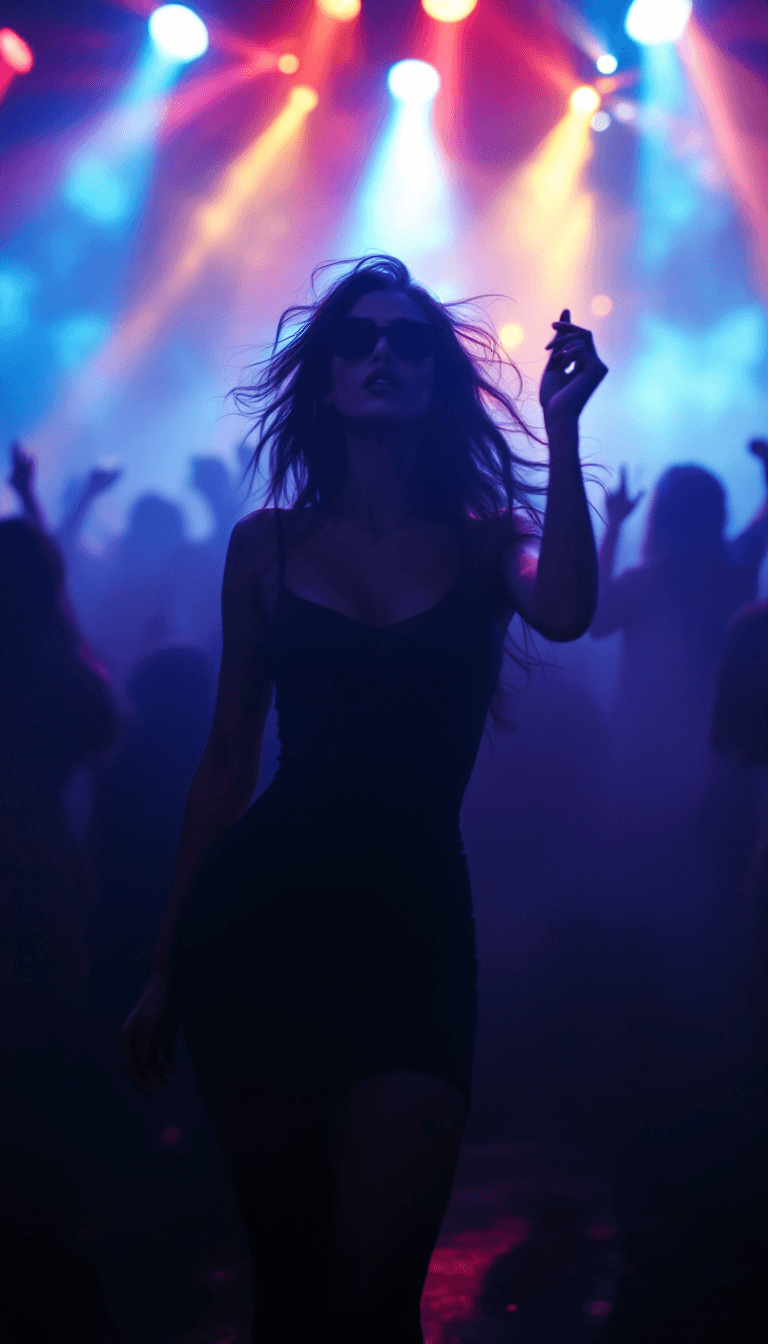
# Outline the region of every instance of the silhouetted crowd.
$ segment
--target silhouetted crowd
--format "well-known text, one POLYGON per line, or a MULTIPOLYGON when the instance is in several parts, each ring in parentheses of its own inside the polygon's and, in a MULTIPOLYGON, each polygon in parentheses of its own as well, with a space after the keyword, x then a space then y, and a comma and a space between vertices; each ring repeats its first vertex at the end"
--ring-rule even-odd
MULTIPOLYGON (((154 494, 134 504, 123 537, 98 558, 81 544, 89 508, 117 474, 95 469, 73 497, 57 531, 48 528, 35 495, 33 459, 15 445, 11 478, 20 513, 0 521, 0 849, 2 853, 0 1101, 3 1115, 4 1186, 0 1211, 0 1255, 7 1279, 0 1299, 0 1334, 11 1341, 170 1341, 204 1314, 205 1256, 227 1240, 235 1218, 190 1067, 149 1110, 120 1074, 118 1028, 148 977, 152 947, 171 878, 187 792, 209 729, 219 653, 219 587, 229 532, 246 505, 238 481, 219 459, 195 460, 192 481, 209 505, 214 527, 206 541, 189 541, 179 506, 154 494), (138 1279, 145 1305, 129 1288, 138 1279)), ((582 1096, 580 1124, 617 1153, 616 1204, 629 1266, 604 1336, 617 1344, 751 1340, 766 1233, 764 1136, 768 926, 768 603, 757 601, 759 571, 768 545, 767 508, 737 537, 726 538, 727 495, 716 477, 697 465, 669 469, 655 487, 641 563, 614 573, 621 526, 637 504, 622 481, 609 498, 601 550, 601 594, 591 638, 620 640, 617 682, 609 715, 572 676, 535 679, 515 704, 520 733, 499 730, 495 746, 522 784, 505 826, 534 852, 537 818, 524 816, 526 703, 550 733, 548 752, 527 764, 552 796, 569 875, 544 854, 509 875, 510 905, 519 884, 530 893, 591 872, 590 917, 598 944, 590 992, 560 987, 559 1001, 581 1026, 582 1041, 561 1064, 582 1096)), ((565 1028, 531 1016, 531 1056, 565 1028)), ((506 1320, 492 1339, 523 1339, 521 1324, 506 1320)), ((768 442, 749 445, 768 472, 768 442)), ((508 1272, 525 1277, 520 1254, 508 1272)))

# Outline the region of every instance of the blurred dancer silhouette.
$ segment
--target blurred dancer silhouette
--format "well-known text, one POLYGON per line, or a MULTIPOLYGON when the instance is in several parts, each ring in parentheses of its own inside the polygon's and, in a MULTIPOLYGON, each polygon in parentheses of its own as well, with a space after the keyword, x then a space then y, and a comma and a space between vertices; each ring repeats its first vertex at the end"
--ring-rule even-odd
POLYGON ((213 531, 202 540, 190 542, 186 548, 183 581, 184 601, 183 640, 204 651, 217 668, 221 654, 220 592, 227 545, 233 526, 242 512, 242 497, 224 462, 217 457, 205 456, 191 459, 191 484, 205 499, 213 519, 213 531))
POLYGON ((765 970, 768 959, 768 601, 752 606, 739 615, 731 627, 721 665, 714 707, 712 737, 714 747, 729 757, 737 769, 760 768, 761 790, 756 839, 744 888, 730 893, 739 913, 736 978, 739 988, 740 1036, 747 1049, 751 1074, 750 1092, 760 1100, 764 1110, 768 1075, 768 983, 765 970))
POLYGON ((88 973, 86 941, 90 894, 85 863, 70 826, 64 798, 72 773, 109 747, 116 726, 110 691, 88 661, 64 599, 62 561, 53 541, 24 519, 0 521, 0 852, 2 891, 0 906, 0 1145, 3 1155, 0 1201, 0 1251, 3 1263, 3 1328, 11 1338, 58 1338, 63 1316, 83 1341, 102 1339, 104 1322, 99 1287, 74 1241, 74 1208, 82 1203, 79 1125, 82 1087, 89 1075, 84 1015, 88 973))
MULTIPOLYGON (((726 494, 718 478, 697 465, 672 466, 660 480, 654 493, 646 532, 644 563, 615 576, 613 570, 621 526, 640 500, 629 496, 623 471, 618 489, 607 498, 608 523, 599 554, 601 587, 591 634, 598 639, 620 630, 623 643, 614 718, 614 739, 619 786, 638 814, 657 817, 663 812, 672 826, 693 820, 707 779, 710 760, 709 732, 716 673, 729 622, 739 608, 755 598, 759 569, 768 544, 768 514, 765 504, 749 527, 732 541, 725 538, 726 494)), ((749 446, 768 471, 768 442, 754 439, 749 446)))
POLYGON ((74 769, 108 747, 115 731, 115 716, 108 687, 85 658, 79 636, 63 598, 63 564, 52 540, 20 518, 0 522, 0 786, 4 880, 2 976, 3 984, 39 988, 73 1002, 82 1002, 86 977, 85 946, 84 867, 69 826, 63 797, 74 769))
POLYGON ((178 866, 149 984, 124 1028, 125 1068, 147 1095, 167 1079, 180 1007, 190 1051, 227 1158, 252 1244, 260 1288, 253 1337, 262 1344, 316 1341, 417 1344, 421 1289, 451 1188, 469 1096, 476 998, 471 897, 457 819, 498 675, 504 631, 514 610, 550 639, 575 639, 588 627, 595 601, 596 556, 578 456, 578 416, 605 373, 589 333, 561 314, 539 393, 551 444, 549 485, 538 569, 511 509, 526 497, 515 475, 519 463, 487 407, 521 430, 520 412, 484 371, 497 346, 487 331, 460 325, 393 257, 364 258, 316 304, 295 312, 296 330, 240 399, 256 409, 261 435, 255 461, 269 448, 272 503, 234 528, 223 586, 224 650, 213 728, 190 794, 178 866), (273 682, 277 689, 282 751, 278 776, 248 812, 273 682))
POLYGON ((187 795, 209 730, 215 691, 214 668, 199 650, 176 647, 160 650, 142 661, 129 677, 126 690, 131 712, 120 748, 100 775, 95 800, 91 839, 99 891, 92 945, 91 1003, 101 1017, 123 1020, 125 1004, 137 997, 151 970, 152 953, 177 853, 187 795))
POLYGON ((42 530, 50 532, 65 561, 67 576, 67 592, 79 626, 90 644, 94 643, 94 626, 109 573, 108 557, 92 555, 82 544, 82 531, 89 512, 95 500, 112 487, 122 474, 118 467, 94 467, 84 480, 74 482, 65 490, 66 504, 64 516, 57 529, 49 527, 35 489, 36 461, 17 441, 11 446, 12 466, 9 481, 21 504, 24 516, 42 530))
POLYGON ((184 640, 183 619, 183 593, 187 544, 184 531, 184 515, 177 504, 158 495, 145 494, 136 501, 131 511, 126 532, 108 560, 108 576, 94 625, 94 642, 122 690, 132 667, 157 649, 184 640))

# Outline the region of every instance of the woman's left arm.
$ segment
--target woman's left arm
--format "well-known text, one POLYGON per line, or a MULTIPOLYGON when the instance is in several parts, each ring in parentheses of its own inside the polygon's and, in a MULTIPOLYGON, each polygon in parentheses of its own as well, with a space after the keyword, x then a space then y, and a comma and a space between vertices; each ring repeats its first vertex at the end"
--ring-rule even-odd
POLYGON ((595 611, 598 585, 597 553, 579 457, 578 418, 584 406, 608 371, 596 354, 591 333, 571 323, 567 308, 553 325, 556 335, 546 349, 552 350, 541 381, 540 398, 549 443, 550 463, 546 506, 538 560, 534 567, 530 556, 520 544, 512 544, 503 560, 506 580, 515 609, 530 626, 551 641, 574 641, 587 631, 595 611))

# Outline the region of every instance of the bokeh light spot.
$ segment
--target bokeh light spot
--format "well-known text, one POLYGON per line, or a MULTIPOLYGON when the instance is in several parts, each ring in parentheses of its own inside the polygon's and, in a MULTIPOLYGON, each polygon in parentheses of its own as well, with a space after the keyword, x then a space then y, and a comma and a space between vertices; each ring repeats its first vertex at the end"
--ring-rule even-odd
POLYGON ((315 90, 308 86, 302 85, 297 85, 291 92, 289 96, 291 105, 296 111, 303 112, 310 112, 317 107, 319 100, 319 95, 315 90))
POLYGON ((609 126, 611 122, 611 117, 606 111, 600 110, 593 114, 590 120, 590 124, 593 130, 597 132, 604 132, 609 126))
POLYGON ((629 37, 641 45, 658 45, 676 42, 682 36, 692 12, 692 0, 633 0, 625 19, 625 29, 629 37))
POLYGON ((609 315, 613 308, 613 303, 610 297, 604 294, 599 294, 592 299, 590 307, 593 314, 598 317, 605 317, 609 315))
POLYGON ((193 61, 204 54, 209 44, 208 32, 202 19, 186 6, 177 4, 168 4, 160 7, 151 14, 149 21, 149 30, 152 41, 160 53, 170 60, 182 63, 193 61))
POLYGON ((299 59, 294 53, 284 53, 278 59, 277 65, 280 72, 287 75, 295 73, 299 67, 299 59))
POLYGON ((625 124, 635 120, 637 113, 635 104, 628 100, 624 99, 618 99, 611 106, 612 113, 614 118, 625 124))
POLYGON ((57 364, 62 368, 69 371, 77 369, 88 360, 105 340, 109 330, 109 323, 103 316, 91 313, 85 313, 72 316, 58 323, 51 329, 50 336, 57 364))
POLYGON ((618 62, 615 56, 609 53, 603 53, 596 59, 596 67, 599 73, 603 75, 611 75, 618 69, 618 62))
POLYGON ((26 42, 10 28, 0 29, 0 54, 7 65, 17 73, 26 73, 32 68, 34 61, 32 51, 26 42))
POLYGON ((361 0, 317 0, 317 4, 321 11, 330 17, 342 22, 347 22, 356 18, 361 10, 361 0))
POLYGON ((518 348, 523 342, 525 338, 525 332, 523 327, 519 323, 511 322, 503 325, 499 331, 499 338, 504 348, 508 351, 518 348))
POLYGON ((161 1141, 164 1147, 169 1148, 175 1146, 179 1141, 181 1137, 181 1130, 179 1126, 171 1124, 164 1129, 161 1136, 161 1141))
POLYGON ((474 11, 479 0, 422 0, 422 7, 428 16, 440 22, 453 23, 461 21, 474 11))
POLYGON ((16 266, 4 266, 0 271, 0 339, 5 332, 10 335, 24 328, 31 319, 30 301, 40 285, 38 277, 31 272, 16 266))
POLYGON ((570 97, 570 105, 573 110, 589 116, 596 112, 600 105, 601 99, 596 89, 590 85, 583 85, 574 89, 570 97))
POLYGON ((390 68, 387 81, 389 90, 393 98, 403 103, 422 104, 431 102, 438 92, 440 85, 440 77, 436 69, 425 61, 408 59, 397 63, 390 68))

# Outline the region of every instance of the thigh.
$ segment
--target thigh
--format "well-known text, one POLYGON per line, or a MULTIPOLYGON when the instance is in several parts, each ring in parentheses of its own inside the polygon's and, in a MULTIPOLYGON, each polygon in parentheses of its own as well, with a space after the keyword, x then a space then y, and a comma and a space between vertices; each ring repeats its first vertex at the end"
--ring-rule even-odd
POLYGON ((307 1340, 323 1336, 328 1266, 327 1249, 333 1197, 333 1165, 330 1126, 322 1097, 271 1103, 242 1101, 219 1103, 213 1108, 214 1123, 241 1210, 253 1258, 255 1295, 254 1338, 267 1344, 307 1344, 307 1340))
MULTIPOLYGON (((418 1309, 424 1280, 448 1201, 455 1173, 467 1107, 459 1090, 442 1078, 418 1072, 398 1071, 370 1078, 350 1090, 345 1100, 337 1163, 336 1193, 330 1243, 330 1300, 337 1314, 362 1320, 385 1314, 418 1327, 418 1309)), ((406 1332, 401 1338, 421 1338, 406 1332)))

